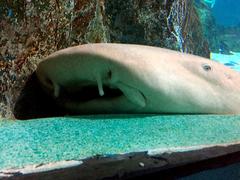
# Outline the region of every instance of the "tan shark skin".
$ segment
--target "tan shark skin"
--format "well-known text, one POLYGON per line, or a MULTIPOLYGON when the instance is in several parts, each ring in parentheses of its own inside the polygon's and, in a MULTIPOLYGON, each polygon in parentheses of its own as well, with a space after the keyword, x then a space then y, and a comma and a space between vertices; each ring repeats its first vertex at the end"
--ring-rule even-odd
POLYGON ((37 76, 43 88, 55 98, 57 99, 61 93, 61 88, 71 92, 78 93, 82 87, 90 84, 98 86, 99 95, 102 98, 97 98, 86 102, 82 102, 69 100, 60 101, 60 105, 70 111, 81 114, 110 113, 179 113, 236 114, 240 113, 240 74, 221 64, 205 58, 156 47, 139 45, 101 43, 97 44, 89 44, 72 47, 55 52, 40 63, 36 71, 37 76), (119 89, 123 92, 123 96, 108 98, 104 98, 104 91, 103 84, 113 89, 119 89))

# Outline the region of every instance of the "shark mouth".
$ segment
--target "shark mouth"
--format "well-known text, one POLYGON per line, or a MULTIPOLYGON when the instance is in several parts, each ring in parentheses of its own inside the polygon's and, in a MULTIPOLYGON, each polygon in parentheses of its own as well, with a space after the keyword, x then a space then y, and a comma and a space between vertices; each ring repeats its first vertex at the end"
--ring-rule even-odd
POLYGON ((57 97, 56 98, 57 101, 62 102, 68 101, 82 103, 87 102, 92 100, 109 99, 118 97, 123 95, 123 93, 121 90, 113 88, 111 88, 106 85, 101 85, 101 87, 100 87, 96 85, 87 85, 81 87, 76 90, 70 92, 64 88, 61 89, 57 97))
POLYGON ((45 78, 45 81, 44 85, 47 86, 43 89, 51 89, 52 93, 51 93, 55 99, 67 100, 72 101, 78 101, 79 103, 84 102, 90 101, 95 99, 104 98, 112 98, 117 97, 123 95, 122 91, 116 88, 111 87, 111 88, 108 86, 103 84, 101 78, 98 76, 96 79, 96 84, 93 82, 84 80, 79 82, 69 83, 72 85, 64 85, 62 86, 57 83, 54 82, 47 78, 45 78))
POLYGON ((53 84, 53 93, 57 101, 59 101, 62 105, 62 102, 80 104, 85 103, 91 101, 96 101, 101 102, 101 100, 106 100, 110 101, 123 96, 130 102, 134 104, 139 107, 145 107, 146 103, 146 99, 144 95, 139 90, 121 82, 116 83, 113 85, 107 85, 103 84, 100 78, 97 78, 97 83, 89 82, 85 82, 85 85, 81 82, 78 83, 83 85, 80 86, 82 87, 73 87, 75 86, 65 88, 64 90, 64 87, 59 87, 59 85, 53 84), (62 90, 64 92, 61 92, 61 88, 62 90))
POLYGON ((128 102, 134 107, 138 108, 145 107, 146 103, 146 99, 143 93, 137 89, 129 85, 122 82, 117 82, 113 84, 103 84, 101 80, 97 79, 97 81, 81 81, 76 83, 70 84, 59 85, 59 84, 48 81, 47 84, 41 84, 37 77, 35 73, 29 77, 29 79, 20 94, 14 106, 13 112, 16 119, 28 119, 48 117, 54 117, 74 114, 72 115, 89 114, 95 114, 95 112, 91 110, 86 111, 85 105, 92 106, 91 103, 98 107, 95 108, 100 111, 106 103, 111 105, 113 103, 116 105, 114 113, 118 113, 120 109, 125 108, 125 105, 121 103, 119 105, 118 103, 120 99, 128 102), (70 104, 74 106, 80 106, 84 108, 84 110, 76 110, 70 111, 73 109, 65 104, 70 104))

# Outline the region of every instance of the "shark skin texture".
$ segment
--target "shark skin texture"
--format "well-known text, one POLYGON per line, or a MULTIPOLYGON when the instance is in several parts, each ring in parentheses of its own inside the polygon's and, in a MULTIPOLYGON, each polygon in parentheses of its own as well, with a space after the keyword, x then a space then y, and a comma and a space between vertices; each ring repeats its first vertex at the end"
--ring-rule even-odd
POLYGON ((149 46, 124 44, 104 43, 98 43, 96 44, 88 44, 72 47, 55 52, 39 63, 36 73, 37 77, 44 91, 52 97, 57 103, 61 107, 76 114, 129 113, 138 113, 197 114, 240 114, 240 74, 229 68, 217 62, 201 57, 161 48, 149 46))

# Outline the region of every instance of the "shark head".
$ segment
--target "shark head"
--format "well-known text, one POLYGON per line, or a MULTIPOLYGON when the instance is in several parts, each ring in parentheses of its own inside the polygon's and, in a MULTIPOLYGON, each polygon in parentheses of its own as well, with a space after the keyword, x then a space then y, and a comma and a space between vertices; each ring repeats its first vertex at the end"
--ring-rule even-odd
POLYGON ((78 114, 113 113, 204 113, 225 114, 240 113, 240 102, 239 91, 240 77, 238 73, 220 64, 201 57, 186 54, 164 49, 153 47, 137 45, 111 44, 88 44, 69 48, 54 53, 41 62, 36 71, 37 76, 42 87, 57 103, 61 107, 71 112, 78 114))

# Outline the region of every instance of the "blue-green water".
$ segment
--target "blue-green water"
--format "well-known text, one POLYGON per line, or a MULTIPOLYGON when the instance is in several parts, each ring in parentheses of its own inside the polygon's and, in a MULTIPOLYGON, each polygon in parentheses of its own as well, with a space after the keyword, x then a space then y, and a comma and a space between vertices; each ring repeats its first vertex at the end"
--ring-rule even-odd
POLYGON ((237 0, 195 0, 196 3, 198 3, 202 1, 211 11, 217 25, 226 26, 238 26, 240 23, 240 10, 239 1, 237 0))
POLYGON ((213 14, 215 18, 217 24, 225 26, 233 26, 240 25, 240 4, 239 0, 216 0, 215 6, 213 8, 213 14))
POLYGON ((49 118, 40 120, 18 121, 0 121, 0 169, 14 167, 20 167, 31 164, 45 163, 66 160, 77 160, 89 157, 95 155, 106 155, 117 154, 161 148, 169 148, 185 146, 195 146, 205 144, 229 143, 240 140, 240 116, 225 116, 203 115, 183 115, 171 116, 149 115, 119 115, 115 116, 109 115, 103 115, 99 116, 66 117, 62 118, 49 118))
POLYGON ((211 53, 211 59, 219 62, 230 68, 240 72, 240 53, 238 52, 232 52, 232 54, 230 55, 215 53, 211 53))

